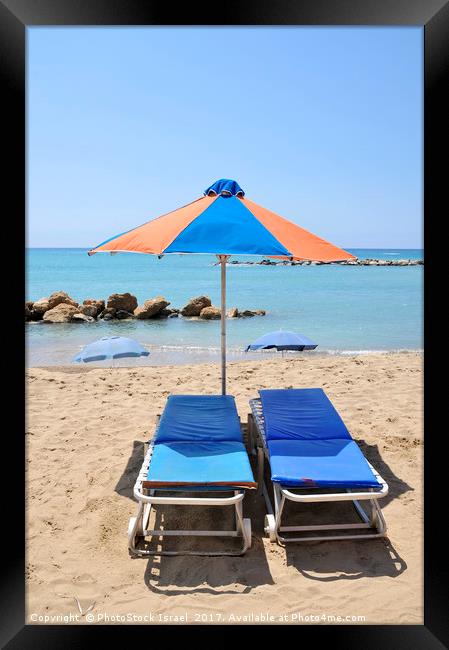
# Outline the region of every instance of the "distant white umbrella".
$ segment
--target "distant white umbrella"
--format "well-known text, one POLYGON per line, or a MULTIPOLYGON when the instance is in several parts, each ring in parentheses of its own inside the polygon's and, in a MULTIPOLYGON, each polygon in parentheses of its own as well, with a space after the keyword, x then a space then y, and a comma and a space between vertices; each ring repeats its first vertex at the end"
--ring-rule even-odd
POLYGON ((85 363, 110 359, 112 360, 122 358, 148 356, 149 352, 135 340, 125 337, 114 336, 110 337, 104 337, 83 347, 83 350, 72 360, 77 363, 85 363))
POLYGON ((289 350, 301 351, 308 350, 314 350, 318 345, 306 336, 289 331, 280 330, 266 334, 260 337, 253 343, 247 346, 245 352, 264 349, 274 349, 282 351, 289 350))

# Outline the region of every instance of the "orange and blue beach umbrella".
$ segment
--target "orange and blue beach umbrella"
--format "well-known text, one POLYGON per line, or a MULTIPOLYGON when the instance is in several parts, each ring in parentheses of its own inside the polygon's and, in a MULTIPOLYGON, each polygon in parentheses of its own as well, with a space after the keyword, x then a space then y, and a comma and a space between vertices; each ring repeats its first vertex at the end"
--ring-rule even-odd
POLYGON ((202 197, 182 207, 108 239, 89 251, 89 255, 98 252, 135 252, 159 255, 173 253, 203 253, 227 255, 257 255, 295 260, 307 260, 331 262, 352 259, 352 255, 245 197, 245 193, 236 181, 223 179, 208 187, 202 197))
POLYGON ((89 251, 89 255, 99 252, 132 252, 159 255, 175 253, 191 253, 216 254, 221 264, 222 295, 221 304, 222 392, 225 393, 225 304, 225 281, 226 261, 230 255, 254 255, 292 260, 304 260, 328 262, 351 260, 354 256, 247 198, 244 191, 236 181, 222 178, 214 183, 204 191, 204 195, 191 203, 108 239, 89 251))

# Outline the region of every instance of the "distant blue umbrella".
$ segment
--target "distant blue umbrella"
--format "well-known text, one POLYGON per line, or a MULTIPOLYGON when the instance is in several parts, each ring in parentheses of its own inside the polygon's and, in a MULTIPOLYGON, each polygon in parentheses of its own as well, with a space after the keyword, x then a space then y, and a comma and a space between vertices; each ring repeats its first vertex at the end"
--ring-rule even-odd
POLYGON ((111 337, 104 337, 94 342, 89 344, 75 357, 73 361, 78 363, 99 361, 109 359, 116 359, 130 357, 148 356, 149 352, 135 340, 125 337, 113 336, 111 337))
POLYGON ((279 330, 279 331, 266 334, 257 339, 254 343, 248 346, 245 351, 253 350, 268 349, 274 348, 281 351, 288 350, 294 350, 298 351, 309 350, 314 350, 318 345, 305 336, 288 331, 279 330))

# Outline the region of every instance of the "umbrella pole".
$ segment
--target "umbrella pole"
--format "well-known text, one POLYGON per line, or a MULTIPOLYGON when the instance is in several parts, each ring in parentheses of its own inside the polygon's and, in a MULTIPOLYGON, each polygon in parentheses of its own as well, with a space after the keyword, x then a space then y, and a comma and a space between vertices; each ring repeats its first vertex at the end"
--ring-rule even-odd
POLYGON ((226 263, 229 257, 228 255, 218 255, 221 267, 221 391, 222 395, 226 395, 226 263))

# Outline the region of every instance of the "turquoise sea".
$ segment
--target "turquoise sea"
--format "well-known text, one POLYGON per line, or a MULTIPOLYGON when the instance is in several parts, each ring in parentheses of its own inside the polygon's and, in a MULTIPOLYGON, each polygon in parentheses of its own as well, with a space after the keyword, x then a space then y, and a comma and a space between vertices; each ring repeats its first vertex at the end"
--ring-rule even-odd
MULTIPOLYGON (((227 266, 227 306, 242 309, 265 309, 267 316, 227 320, 229 359, 247 358, 241 350, 262 334, 279 329, 291 330, 307 335, 319 344, 316 352, 345 353, 360 351, 423 349, 423 266, 397 267, 365 267, 337 265, 307 266, 267 266, 242 264, 227 266)), ((39 249, 27 249, 26 279, 26 300, 35 300, 62 289, 79 302, 86 298, 106 298, 112 293, 131 292, 140 301, 163 294, 174 307, 182 307, 193 295, 208 294, 216 305, 220 305, 220 273, 213 255, 167 255, 160 259, 150 255, 128 254, 99 254, 89 257, 85 249, 39 249)), ((102 336, 117 334, 134 338, 150 349, 150 356, 141 360, 122 360, 121 365, 156 365, 216 360, 219 352, 220 322, 173 318, 161 320, 102 322, 87 324, 26 324, 27 364, 33 366, 68 364, 84 345, 102 336)), ((404 259, 424 259, 423 249, 347 249, 359 258, 404 259)), ((262 258, 240 256, 233 258, 243 262, 262 258)))

